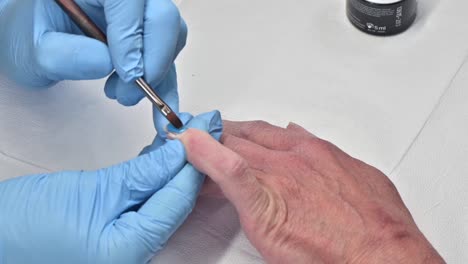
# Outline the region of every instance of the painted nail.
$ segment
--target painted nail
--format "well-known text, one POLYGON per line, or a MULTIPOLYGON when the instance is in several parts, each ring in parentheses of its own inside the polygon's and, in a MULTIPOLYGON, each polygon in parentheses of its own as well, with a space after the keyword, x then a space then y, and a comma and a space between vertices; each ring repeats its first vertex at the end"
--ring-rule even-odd
POLYGON ((183 127, 180 129, 175 128, 172 124, 168 124, 165 129, 167 133, 167 137, 170 139, 175 139, 179 138, 179 135, 187 130, 187 128, 185 127, 183 127))
POLYGON ((168 132, 167 134, 167 138, 171 140, 173 140, 178 139, 179 135, 177 134, 171 133, 173 132, 168 132))

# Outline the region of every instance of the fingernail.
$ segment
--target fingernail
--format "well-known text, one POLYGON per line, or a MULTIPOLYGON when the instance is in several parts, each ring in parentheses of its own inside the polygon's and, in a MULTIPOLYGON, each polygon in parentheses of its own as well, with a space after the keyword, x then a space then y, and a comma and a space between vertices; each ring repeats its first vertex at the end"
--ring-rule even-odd
POLYGON ((173 140, 178 139, 180 138, 180 134, 177 134, 170 132, 167 133, 167 137, 169 140, 173 140))
POLYGON ((167 131, 167 136, 168 138, 173 140, 174 139, 178 139, 182 133, 186 131, 188 129, 185 126, 179 129, 175 128, 172 124, 168 124, 165 129, 166 133, 167 131))

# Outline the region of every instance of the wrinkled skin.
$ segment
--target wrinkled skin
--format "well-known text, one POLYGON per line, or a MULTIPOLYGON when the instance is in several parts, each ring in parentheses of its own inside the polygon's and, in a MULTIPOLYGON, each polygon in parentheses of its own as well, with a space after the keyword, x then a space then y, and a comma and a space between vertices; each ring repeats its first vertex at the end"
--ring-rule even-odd
POLYGON ((184 143, 189 161, 197 168, 208 175, 214 181, 206 186, 205 193, 213 193, 217 185, 237 209, 243 229, 252 243, 269 263, 440 263, 444 262, 419 230, 394 185, 382 172, 350 156, 332 144, 316 137, 298 125, 290 124, 286 129, 273 126, 263 122, 226 122, 222 145, 201 131, 190 130, 180 135, 171 135, 184 143))

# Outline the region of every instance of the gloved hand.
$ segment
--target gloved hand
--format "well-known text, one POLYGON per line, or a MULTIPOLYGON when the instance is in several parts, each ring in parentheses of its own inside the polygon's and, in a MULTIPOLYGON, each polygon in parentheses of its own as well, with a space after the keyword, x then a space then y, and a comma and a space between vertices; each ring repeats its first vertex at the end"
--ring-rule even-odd
POLYGON ((187 28, 176 7, 171 0, 148 1, 144 0, 74 0, 108 36, 109 47, 99 41, 86 37, 82 33, 53 0, 0 0, 0 70, 11 79, 24 85, 38 87, 45 87, 62 80, 98 79, 109 75, 115 67, 116 71, 108 80, 105 88, 107 96, 125 105, 133 105, 143 98, 143 93, 131 82, 142 75, 174 109, 178 110, 176 73, 173 61, 186 44, 187 28))
MULTIPOLYGON (((164 245, 172 234, 184 221, 192 209, 204 177, 186 162, 184 148, 178 140, 167 142, 156 150, 142 155, 135 159, 109 168, 87 172, 65 172, 46 175, 38 175, 18 178, 0 183, 0 263, 10 264, 35 263, 147 263, 164 245)), ((212 112, 192 119, 187 126, 210 132, 217 140, 221 135, 221 119, 218 112, 212 112)), ((186 120, 191 117, 183 114, 182 119, 186 120)))

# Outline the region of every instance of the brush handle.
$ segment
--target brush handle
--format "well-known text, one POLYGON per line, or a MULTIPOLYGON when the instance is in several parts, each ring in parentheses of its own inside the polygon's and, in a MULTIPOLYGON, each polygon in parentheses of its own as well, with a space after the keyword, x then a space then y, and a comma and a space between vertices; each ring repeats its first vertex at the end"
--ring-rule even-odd
POLYGON ((102 42, 107 44, 107 39, 106 35, 102 31, 91 19, 73 0, 54 0, 68 15, 83 32, 87 36, 98 40, 102 42))

